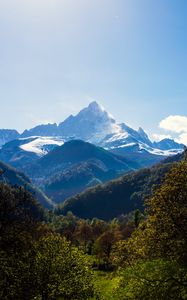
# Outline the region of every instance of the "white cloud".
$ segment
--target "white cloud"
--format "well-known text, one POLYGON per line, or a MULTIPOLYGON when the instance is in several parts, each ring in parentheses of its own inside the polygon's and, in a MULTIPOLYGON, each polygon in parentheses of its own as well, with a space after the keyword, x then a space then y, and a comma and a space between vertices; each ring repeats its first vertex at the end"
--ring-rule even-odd
POLYGON ((178 136, 175 140, 180 143, 186 144, 187 146, 187 118, 186 116, 176 115, 171 115, 164 119, 159 123, 159 126, 160 128, 175 134, 178 134, 178 136))
POLYGON ((168 131, 170 131, 176 133, 181 133, 186 132, 187 134, 187 117, 178 115, 171 115, 166 118, 159 123, 159 127, 168 131))
POLYGON ((175 140, 179 143, 182 143, 186 145, 187 145, 187 133, 183 133, 181 134, 180 134, 178 138, 175 140))

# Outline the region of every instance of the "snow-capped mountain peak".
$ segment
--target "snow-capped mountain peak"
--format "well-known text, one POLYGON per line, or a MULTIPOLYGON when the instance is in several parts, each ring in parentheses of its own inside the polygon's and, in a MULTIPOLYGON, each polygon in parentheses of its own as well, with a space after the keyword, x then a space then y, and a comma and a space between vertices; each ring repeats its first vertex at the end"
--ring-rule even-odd
POLYGON ((63 122, 59 124, 59 131, 62 136, 66 137, 70 137, 87 141, 98 144, 107 134, 113 133, 116 129, 116 125, 115 121, 111 116, 104 108, 95 101, 91 103, 87 107, 81 110, 77 115, 69 117, 63 122))
POLYGON ((58 125, 55 123, 53 124, 39 125, 29 130, 25 130, 21 136, 22 137, 30 137, 37 136, 41 138, 41 139, 34 140, 26 145, 22 146, 22 150, 35 152, 39 155, 44 155, 48 149, 48 148, 53 147, 54 144, 59 145, 55 138, 60 139, 64 142, 75 139, 86 141, 105 148, 109 150, 120 149, 120 153, 127 151, 138 151, 140 152, 145 151, 151 153, 163 153, 164 156, 167 149, 166 155, 168 155, 168 150, 173 152, 183 150, 183 145, 178 144, 171 140, 165 140, 158 143, 154 142, 152 143, 147 134, 141 127, 137 131, 124 123, 118 124, 112 115, 107 112, 102 106, 95 101, 94 101, 75 115, 71 115, 58 125))
POLYGON ((101 117, 104 121, 108 121, 114 123, 115 123, 115 121, 113 117, 105 110, 103 106, 99 104, 95 101, 93 101, 85 108, 80 111, 76 116, 76 117, 80 117, 80 118, 84 117, 85 118, 90 118, 88 117, 94 118, 94 121, 97 121, 97 119, 101 119, 101 117))
POLYGON ((105 111, 104 107, 96 102, 97 101, 94 101, 92 102, 88 105, 87 110, 92 110, 93 112, 97 112, 96 113, 105 111))

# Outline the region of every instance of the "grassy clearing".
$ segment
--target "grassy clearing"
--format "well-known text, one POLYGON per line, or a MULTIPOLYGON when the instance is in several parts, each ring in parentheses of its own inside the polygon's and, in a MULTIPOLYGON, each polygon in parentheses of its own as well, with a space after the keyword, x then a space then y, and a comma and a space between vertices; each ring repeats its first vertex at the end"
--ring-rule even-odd
MULTIPOLYGON (((118 286, 120 278, 116 276, 114 276, 114 274, 110 272, 95 271, 94 278, 95 276, 94 283, 95 289, 98 293, 99 298, 97 299, 104 300, 114 300, 114 291, 117 286, 118 286)), ((96 299, 98 298, 93 298, 96 299)))

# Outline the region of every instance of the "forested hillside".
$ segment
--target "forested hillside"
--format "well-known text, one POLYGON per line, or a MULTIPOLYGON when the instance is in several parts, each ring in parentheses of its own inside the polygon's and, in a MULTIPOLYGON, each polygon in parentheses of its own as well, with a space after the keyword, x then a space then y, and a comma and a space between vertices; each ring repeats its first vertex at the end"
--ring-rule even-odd
POLYGON ((54 207, 54 203, 37 187, 33 185, 29 178, 22 172, 21 172, 10 166, 0 161, 0 182, 2 182, 8 184, 12 186, 19 186, 23 187, 27 190, 31 192, 40 202, 44 207, 48 208, 52 208, 54 207))
POLYGON ((32 195, 22 188, 11 187, 4 183, 0 183, 0 299, 7 300, 17 299, 22 300, 58 300, 78 300, 82 299, 95 300, 148 300, 152 299, 159 300, 168 300, 172 299, 187 300, 187 271, 186 267, 187 253, 187 162, 183 160, 170 166, 169 171, 159 188, 155 189, 146 202, 146 210, 143 214, 138 210, 126 215, 124 214, 107 222, 96 218, 88 220, 78 218, 69 212, 66 216, 56 215, 52 212, 44 211, 32 195))
POLYGON ((69 211, 71 211, 76 215, 83 218, 92 218, 96 217, 107 220, 111 219, 121 214, 126 214, 136 209, 143 211, 144 207, 144 202, 147 197, 149 197, 154 187, 160 185, 168 171, 172 168, 173 164, 175 161, 181 160, 183 155, 182 154, 176 156, 172 158, 169 158, 161 164, 156 165, 150 168, 146 168, 123 176, 116 180, 110 182, 103 185, 99 185, 75 196, 65 201, 65 203, 61 205, 57 208, 57 213, 65 214, 69 211))

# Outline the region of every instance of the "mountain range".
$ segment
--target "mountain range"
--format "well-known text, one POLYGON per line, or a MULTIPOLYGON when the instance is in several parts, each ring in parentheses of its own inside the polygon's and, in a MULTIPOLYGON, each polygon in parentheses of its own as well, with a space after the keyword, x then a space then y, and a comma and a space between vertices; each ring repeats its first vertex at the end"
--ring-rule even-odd
POLYGON ((167 174, 171 169, 175 163, 183 159, 183 154, 178 154, 169 158, 168 158, 161 163, 151 167, 142 169, 123 176, 118 179, 114 180, 102 185, 98 185, 68 199, 56 209, 57 214, 66 214, 70 211, 78 217, 87 219, 98 218, 106 220, 109 220, 124 214, 125 215, 137 209, 144 211, 144 201, 149 198, 153 190, 161 184, 167 174))
POLYGON ((135 130, 124 123, 119 124, 115 120, 105 109, 96 102, 92 102, 75 116, 70 116, 64 121, 59 124, 45 124, 37 126, 20 134, 15 130, 0 130, 0 139, 1 143, 0 156, 0 161, 12 166, 25 173, 33 182, 37 186, 45 192, 47 196, 51 198, 53 204, 59 203, 89 188, 117 178, 126 173, 130 173, 144 167, 149 167, 164 160, 167 157, 182 152, 184 145, 176 143, 175 141, 169 139, 165 139, 159 142, 152 142, 142 128, 135 130))
MULTIPOLYGON (((12 140, 29 138, 34 137, 47 137, 48 141, 44 139, 38 143, 38 147, 33 148, 33 143, 31 143, 23 150, 37 153, 37 155, 45 155, 47 150, 42 150, 46 145, 50 145, 50 140, 52 145, 68 141, 74 139, 81 140, 92 143, 98 146, 103 147, 108 150, 118 152, 121 154, 131 152, 143 153, 144 152, 156 155, 161 155, 166 156, 175 154, 183 149, 184 145, 176 143, 176 142, 170 139, 165 139, 159 142, 151 142, 148 136, 142 128, 140 128, 136 131, 124 123, 119 124, 115 120, 104 108, 94 101, 87 107, 83 109, 75 116, 71 115, 69 117, 59 124, 45 124, 39 125, 29 130, 26 130, 21 134, 14 130, 0 130, 0 146, 12 140)), ((27 145, 30 141, 29 139, 27 145)))

